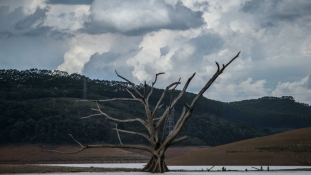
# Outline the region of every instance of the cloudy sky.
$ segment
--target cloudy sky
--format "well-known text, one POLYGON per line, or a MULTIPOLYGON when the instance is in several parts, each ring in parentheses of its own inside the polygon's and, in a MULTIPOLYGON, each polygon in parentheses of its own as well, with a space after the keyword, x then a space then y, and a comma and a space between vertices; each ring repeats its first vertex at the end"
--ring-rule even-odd
POLYGON ((188 90, 192 92, 197 92, 216 70, 215 62, 224 63, 241 51, 241 55, 219 78, 205 94, 207 98, 228 102, 246 99, 253 99, 265 96, 292 96, 299 102, 311 104, 311 0, 254 0, 250 1, 240 0, 67 0, 0 0, 0 69, 17 69, 22 70, 34 68, 66 71, 70 73, 79 73, 92 78, 110 80, 119 80, 114 73, 115 68, 121 74, 138 84, 145 80, 150 83, 157 72, 167 72, 158 79, 157 87, 162 88, 180 78, 183 84, 194 72, 198 72, 188 90))

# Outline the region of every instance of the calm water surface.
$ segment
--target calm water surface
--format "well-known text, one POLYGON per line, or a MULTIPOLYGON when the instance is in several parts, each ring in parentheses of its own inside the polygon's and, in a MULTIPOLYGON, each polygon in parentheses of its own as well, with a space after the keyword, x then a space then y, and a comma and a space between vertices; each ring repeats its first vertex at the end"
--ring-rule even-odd
MULTIPOLYGON (((306 168, 311 168, 311 166, 269 166, 270 171, 245 171, 245 169, 250 170, 256 170, 252 167, 260 168, 260 166, 218 166, 213 167, 212 171, 208 172, 205 170, 213 166, 168 166, 170 170, 183 170, 187 171, 196 170, 204 170, 201 172, 168 172, 164 174, 169 175, 176 175, 180 174, 187 175, 206 175, 204 174, 213 175, 237 175, 241 174, 248 175, 272 175, 276 174, 279 175, 283 174, 288 175, 311 175, 310 171, 301 171, 297 170, 293 171, 272 171, 275 170, 293 169, 306 168), (228 170, 237 170, 240 172, 228 171, 224 172, 220 171, 224 167, 228 170)), ((129 164, 123 163, 118 164, 40 164, 47 166, 59 166, 82 167, 93 167, 126 168, 141 168, 146 164, 142 163, 133 163, 129 164)), ((44 173, 44 175, 104 175, 151 175, 151 173, 139 172, 102 172, 98 173, 92 172, 82 172, 78 173, 44 173)), ((13 174, 16 175, 43 175, 38 173, 26 174, 13 174)), ((267 166, 263 166, 263 170, 267 170, 267 166)))

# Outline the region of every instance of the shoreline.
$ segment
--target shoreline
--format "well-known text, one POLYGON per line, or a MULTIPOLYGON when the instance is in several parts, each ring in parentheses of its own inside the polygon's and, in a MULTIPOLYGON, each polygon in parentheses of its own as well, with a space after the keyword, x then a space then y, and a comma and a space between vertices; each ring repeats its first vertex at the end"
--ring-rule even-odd
MULTIPOLYGON (((9 174, 22 173, 57 173, 88 172, 141 172, 141 168, 111 168, 89 167, 80 167, 58 166, 51 166, 39 165, 19 164, 0 164, 0 174, 4 174, 11 173, 9 174)), ((285 172, 292 171, 311 171, 311 168, 299 168, 297 169, 289 169, 269 170, 272 171, 287 171, 285 172)), ((182 170, 171 170, 171 172, 208 172, 208 170, 184 170, 180 169, 182 170)), ((226 170, 229 172, 245 172, 247 171, 239 170, 226 170)), ((222 170, 210 170, 210 172, 219 172, 222 170)), ((248 170, 248 171, 252 172, 256 171, 256 172, 261 170, 248 170)), ((262 171, 266 171, 268 170, 264 170, 262 171)))
POLYGON ((109 168, 89 167, 77 167, 57 166, 52 166, 36 165, 10 164, 0 164, 0 174, 13 173, 11 174, 20 173, 52 173, 57 172, 61 173, 70 172, 116 172, 120 171, 125 172, 137 172, 141 170, 142 169, 134 168, 109 168))

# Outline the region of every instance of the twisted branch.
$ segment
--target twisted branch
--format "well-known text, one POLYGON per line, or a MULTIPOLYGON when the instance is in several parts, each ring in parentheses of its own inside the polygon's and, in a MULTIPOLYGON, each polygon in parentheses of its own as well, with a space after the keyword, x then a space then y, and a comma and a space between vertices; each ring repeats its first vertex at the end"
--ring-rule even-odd
MULTIPOLYGON (((198 100, 203 94, 212 84, 217 78, 223 72, 227 66, 231 63, 239 56, 240 52, 234 57, 225 65, 219 70, 217 68, 217 70, 212 77, 205 85, 195 97, 192 102, 191 105, 187 105, 188 109, 188 112, 183 116, 180 117, 184 117, 179 121, 175 124, 176 127, 169 135, 161 146, 161 147, 166 146, 166 145, 171 143, 178 135, 181 131, 185 124, 188 119, 192 114, 194 107, 198 100), (178 124, 178 126, 177 127, 176 125, 178 124)), ((216 63, 217 65, 219 64, 217 63, 216 63)), ((159 122, 161 120, 160 118, 159 122)))

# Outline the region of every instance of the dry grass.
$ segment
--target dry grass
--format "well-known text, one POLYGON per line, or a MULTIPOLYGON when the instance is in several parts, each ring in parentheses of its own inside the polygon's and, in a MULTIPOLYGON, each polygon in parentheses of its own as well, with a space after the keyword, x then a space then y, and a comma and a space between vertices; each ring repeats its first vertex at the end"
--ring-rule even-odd
POLYGON ((108 148, 88 149, 82 152, 74 154, 63 154, 50 152, 40 151, 43 150, 57 150, 65 152, 70 152, 81 149, 77 146, 60 145, 62 146, 55 146, 36 144, 25 144, 23 145, 8 145, 0 147, 0 163, 14 163, 12 164, 21 163, 76 163, 113 162, 119 162, 126 161, 124 162, 139 161, 148 161, 149 157, 121 149, 113 148, 108 148))
MULTIPOLYGON (((269 136, 251 139, 215 147, 205 148, 207 147, 172 147, 168 149, 166 156, 168 158, 166 161, 168 165, 311 165, 311 128, 304 128, 287 132, 269 136)), ((17 165, 1 165, 4 163, 14 164, 19 163, 92 163, 115 162, 145 162, 149 160, 149 155, 141 151, 126 150, 114 148, 90 149, 84 151, 76 154, 62 154, 46 152, 41 152, 42 149, 51 149, 63 151, 72 151, 80 149, 78 146, 53 146, 36 144, 34 145, 9 145, 0 147, 0 171, 1 172, 10 167, 15 171, 23 170, 24 173, 28 169, 33 169, 30 172, 44 171, 45 172, 98 171, 105 171, 108 169, 99 168, 89 169, 91 168, 65 167, 49 167, 37 169, 37 167, 33 166, 22 168, 17 165)))
POLYGON ((233 143, 215 147, 207 148, 197 151, 168 159, 166 164, 173 165, 311 165, 311 153, 310 149, 311 145, 311 128, 302 128, 304 129, 299 129, 269 136, 251 139, 233 143))
MULTIPOLYGON (((142 150, 128 149, 106 148, 88 149, 82 152, 75 154, 65 154, 46 152, 40 150, 57 150, 66 152, 70 152, 81 149, 77 146, 60 145, 56 146, 37 144, 24 144, 22 145, 8 145, 0 147, 0 164, 7 163, 11 164, 40 163, 92 163, 115 162, 147 162, 151 155, 150 153, 142 150)), ((166 158, 170 158, 194 151, 197 151, 206 147, 172 147, 167 150, 166 158)))

